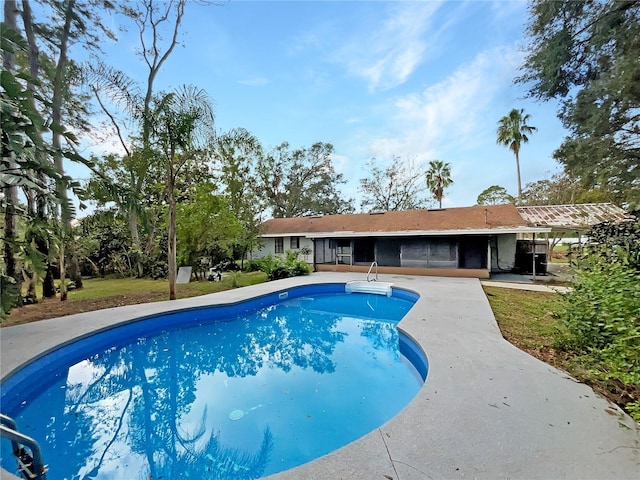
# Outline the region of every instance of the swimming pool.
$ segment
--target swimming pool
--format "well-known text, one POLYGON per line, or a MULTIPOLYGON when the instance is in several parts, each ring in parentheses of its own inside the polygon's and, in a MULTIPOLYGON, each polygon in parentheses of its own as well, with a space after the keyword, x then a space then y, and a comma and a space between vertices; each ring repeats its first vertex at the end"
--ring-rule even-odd
MULTIPOLYGON (((137 321, 78 341, 23 369, 3 383, 3 411, 17 419, 22 431, 40 441, 45 461, 57 478, 122 478, 124 471, 140 478, 254 478, 293 467, 331 451, 371 431, 396 414, 417 393, 426 375, 426 359, 415 345, 397 331, 396 325, 418 297, 410 292, 394 288, 392 298, 377 295, 344 293, 344 283, 294 288, 233 305, 182 311, 137 321)), ((3 445, 3 467, 13 471, 13 460, 3 445)))

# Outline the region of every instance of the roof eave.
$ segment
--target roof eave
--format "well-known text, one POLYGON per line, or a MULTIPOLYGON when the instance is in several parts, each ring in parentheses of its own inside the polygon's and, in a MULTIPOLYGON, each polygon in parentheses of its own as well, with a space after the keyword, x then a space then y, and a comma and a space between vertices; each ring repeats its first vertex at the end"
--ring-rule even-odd
POLYGON ((343 238, 366 237, 376 236, 377 237, 397 237, 420 236, 485 235, 526 233, 549 233, 553 229, 546 227, 533 227, 524 226, 520 227, 510 227, 498 228, 476 229, 436 230, 373 231, 362 232, 346 231, 322 232, 295 232, 272 234, 266 233, 261 236, 265 238, 275 238, 282 237, 299 236, 307 238, 343 238))

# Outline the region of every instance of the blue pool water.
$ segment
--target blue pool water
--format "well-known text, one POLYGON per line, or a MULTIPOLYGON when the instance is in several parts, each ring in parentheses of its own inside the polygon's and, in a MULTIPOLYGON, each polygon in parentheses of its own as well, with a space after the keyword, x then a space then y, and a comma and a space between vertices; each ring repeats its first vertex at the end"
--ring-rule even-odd
MULTIPOLYGON (((21 431, 39 441, 50 479, 173 479, 182 478, 249 479, 264 476, 297 466, 334 450, 366 434, 397 414, 416 394, 426 378, 426 360, 419 349, 395 327, 417 299, 416 294, 396 289, 392 297, 359 293, 345 294, 343 284, 300 288, 225 307, 188 310, 134 322, 81 340, 37 361, 2 384, 2 411, 15 418, 21 431)), ((2 467, 16 471, 8 440, 2 440, 2 467)))

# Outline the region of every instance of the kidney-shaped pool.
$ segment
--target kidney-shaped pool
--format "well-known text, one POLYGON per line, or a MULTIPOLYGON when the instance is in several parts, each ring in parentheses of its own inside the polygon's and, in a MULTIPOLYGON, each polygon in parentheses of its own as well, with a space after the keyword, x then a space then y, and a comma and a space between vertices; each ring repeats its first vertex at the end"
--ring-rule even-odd
MULTIPOLYGON (((2 413, 14 417, 21 432, 38 441, 51 479, 176 479, 180 478, 253 479, 288 469, 324 455, 368 433, 397 414, 416 394, 426 379, 428 361, 420 349, 397 329, 397 325, 419 297, 412 292, 393 288, 390 296, 365 293, 345 293, 344 284, 325 284, 295 288, 232 305, 183 310, 137 320, 73 342, 28 365, 2 383, 2 413)), ((2 467, 9 471, 17 470, 9 441, 2 440, 2 467)))

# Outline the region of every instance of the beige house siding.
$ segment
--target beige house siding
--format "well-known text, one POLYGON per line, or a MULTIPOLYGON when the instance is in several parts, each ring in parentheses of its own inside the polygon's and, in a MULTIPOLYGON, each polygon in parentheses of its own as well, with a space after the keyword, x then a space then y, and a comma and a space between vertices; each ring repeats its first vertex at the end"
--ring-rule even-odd
POLYGON ((275 239, 271 237, 263 237, 264 244, 258 249, 252 251, 250 258, 257 259, 267 256, 269 253, 274 254, 275 250, 275 239))
MULTIPOLYGON (((304 256, 300 256, 310 264, 313 260, 313 240, 302 236, 297 236, 299 239, 299 249, 291 248, 291 240, 292 236, 280 236, 276 238, 282 238, 284 252, 289 251, 287 250, 299 251, 306 247, 312 252, 311 254, 304 256)), ((275 249, 276 237, 263 237, 264 244, 262 247, 251 252, 251 258, 258 259, 266 256, 269 254, 276 255, 275 249)), ((278 254, 283 256, 286 254, 284 253, 278 254)))

